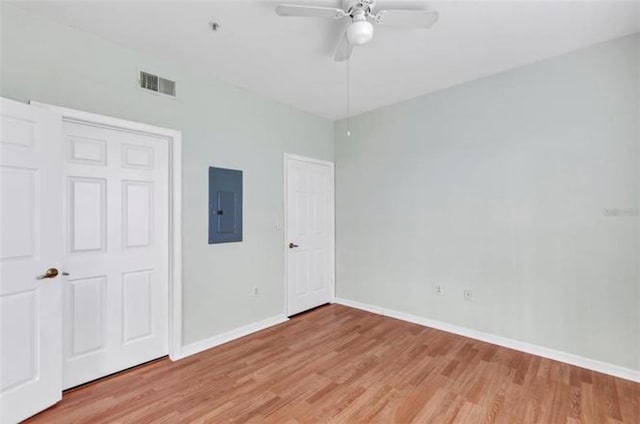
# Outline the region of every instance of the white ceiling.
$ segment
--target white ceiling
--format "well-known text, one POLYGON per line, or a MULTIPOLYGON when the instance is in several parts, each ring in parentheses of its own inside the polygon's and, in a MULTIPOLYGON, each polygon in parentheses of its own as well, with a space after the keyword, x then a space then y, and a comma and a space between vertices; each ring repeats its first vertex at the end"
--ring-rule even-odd
MULTIPOLYGON (((219 79, 330 119, 346 117, 346 64, 333 62, 332 56, 345 22, 310 18, 283 18, 274 14, 274 1, 217 1, 181 2, 153 1, 64 1, 22 2, 19 6, 166 61, 179 62, 191 68, 202 70, 219 79), (209 30, 208 23, 214 20, 222 27, 215 33, 209 30)), ((640 1, 503 1, 432 1, 428 5, 440 12, 440 21, 430 30, 386 28, 377 25, 373 43, 355 50, 351 60, 351 113, 356 114, 601 42, 640 31, 640 1)), ((305 3, 330 6, 340 5, 340 0, 322 0, 310 1, 282 0, 286 3, 305 3)), ((402 3, 412 5, 413 1, 379 0, 378 5, 402 3)))

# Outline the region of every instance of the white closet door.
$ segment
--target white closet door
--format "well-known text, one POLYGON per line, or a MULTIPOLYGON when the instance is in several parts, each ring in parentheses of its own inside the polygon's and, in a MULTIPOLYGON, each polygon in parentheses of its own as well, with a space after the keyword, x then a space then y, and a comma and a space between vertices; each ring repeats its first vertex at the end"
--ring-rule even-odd
POLYGON ((43 110, 10 100, 0 99, 0 369, 0 423, 14 423, 33 415, 61 399, 62 351, 62 315, 61 296, 63 248, 62 179, 61 117, 55 112, 43 110))
POLYGON ((334 204, 333 163, 310 159, 286 157, 286 204, 287 266, 286 270, 287 288, 287 314, 292 315, 332 301, 334 294, 334 204))
POLYGON ((64 142, 66 151, 65 166, 66 262, 69 273, 64 289, 64 362, 63 387, 68 388, 165 355, 168 349, 168 212, 169 208, 168 155, 168 140, 160 137, 66 121, 63 125, 64 142))

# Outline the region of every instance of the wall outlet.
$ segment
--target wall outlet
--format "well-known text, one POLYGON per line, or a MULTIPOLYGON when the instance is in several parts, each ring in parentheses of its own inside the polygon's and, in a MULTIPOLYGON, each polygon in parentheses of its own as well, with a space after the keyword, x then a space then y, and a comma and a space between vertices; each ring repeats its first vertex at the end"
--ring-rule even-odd
POLYGON ((472 299, 472 291, 469 289, 464 289, 463 294, 465 302, 466 301, 471 301, 472 299))
POLYGON ((436 295, 443 296, 444 294, 444 287, 440 284, 436 284, 434 287, 434 288, 436 295))

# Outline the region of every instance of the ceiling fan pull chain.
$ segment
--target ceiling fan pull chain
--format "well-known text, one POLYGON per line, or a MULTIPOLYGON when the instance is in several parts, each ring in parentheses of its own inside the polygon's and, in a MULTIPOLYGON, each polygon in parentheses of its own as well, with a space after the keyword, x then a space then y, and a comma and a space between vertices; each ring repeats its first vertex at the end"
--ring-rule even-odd
POLYGON ((347 68, 347 123, 347 136, 351 136, 351 123, 350 102, 350 58, 347 58, 346 62, 347 68))

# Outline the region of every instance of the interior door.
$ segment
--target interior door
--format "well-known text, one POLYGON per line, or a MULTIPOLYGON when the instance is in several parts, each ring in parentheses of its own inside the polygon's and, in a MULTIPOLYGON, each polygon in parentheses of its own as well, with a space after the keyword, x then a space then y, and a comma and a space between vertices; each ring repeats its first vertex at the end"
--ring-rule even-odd
POLYGON ((286 156, 286 248, 287 314, 291 315, 331 302, 334 294, 334 186, 333 163, 298 157, 286 156))
POLYGON ((5 99, 0 99, 0 317, 0 423, 13 423, 24 419, 61 400, 62 334, 61 293, 63 249, 62 216, 62 176, 61 119, 58 114, 5 99))
POLYGON ((165 355, 168 350, 168 304, 169 222, 168 139, 161 137, 65 120, 63 130, 66 153, 64 169, 65 179, 65 216, 66 263, 69 274, 64 286, 64 347, 63 388, 69 388, 165 355))

